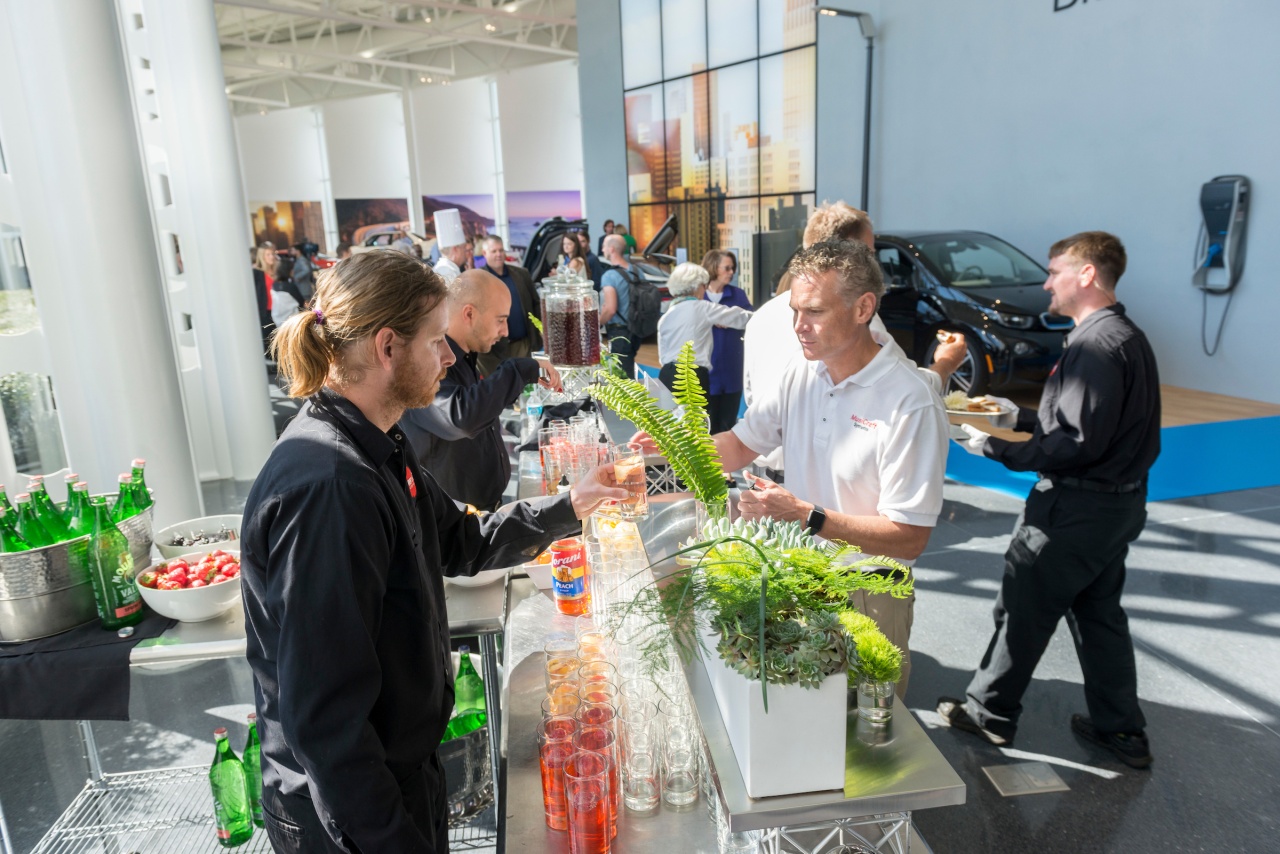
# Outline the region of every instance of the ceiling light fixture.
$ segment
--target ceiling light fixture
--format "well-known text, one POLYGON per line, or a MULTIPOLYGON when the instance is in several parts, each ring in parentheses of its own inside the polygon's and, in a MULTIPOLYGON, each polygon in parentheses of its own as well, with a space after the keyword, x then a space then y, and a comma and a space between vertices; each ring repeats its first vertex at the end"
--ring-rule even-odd
POLYGON ((498 29, 494 24, 490 23, 486 23, 484 27, 486 31, 494 32, 498 29))
POLYGON ((424 9, 422 12, 422 19, 424 23, 431 23, 432 19, 428 11, 424 9))
POLYGON ((369 50, 365 50, 360 53, 361 58, 370 59, 374 57, 376 52, 370 48, 369 50))

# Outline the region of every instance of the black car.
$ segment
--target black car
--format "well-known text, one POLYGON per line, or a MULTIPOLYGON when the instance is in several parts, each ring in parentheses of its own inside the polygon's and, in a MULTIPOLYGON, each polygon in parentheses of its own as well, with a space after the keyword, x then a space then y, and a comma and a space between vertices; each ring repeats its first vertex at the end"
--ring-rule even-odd
POLYGON ((1073 327, 1071 319, 1048 314, 1050 295, 1042 289, 1048 272, 1020 250, 989 234, 971 231, 946 232, 900 232, 877 234, 875 244, 887 288, 878 313, 895 339, 920 365, 931 363, 939 329, 964 333, 969 354, 952 378, 950 388, 976 395, 1011 385, 1043 382, 1063 351, 1065 333, 1073 327))

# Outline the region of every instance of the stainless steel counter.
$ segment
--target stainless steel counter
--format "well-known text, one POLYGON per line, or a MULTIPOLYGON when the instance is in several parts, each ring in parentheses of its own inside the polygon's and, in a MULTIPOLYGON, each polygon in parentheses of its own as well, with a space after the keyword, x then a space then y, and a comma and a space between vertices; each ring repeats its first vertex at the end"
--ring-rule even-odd
MULTIPOLYGON (((156 638, 141 641, 132 649, 130 665, 198 661, 245 656, 246 645, 243 609, 238 605, 218 618, 198 623, 179 623, 156 638)), ((446 582, 445 589, 450 635, 495 635, 502 631, 506 615, 508 577, 481 587, 462 587, 446 582)))
MULTIPOLYGON (((711 755, 713 779, 732 832, 811 825, 835 820, 909 813, 914 810, 965 803, 966 787, 907 709, 900 707, 888 727, 873 727, 860 720, 854 710, 848 718, 845 745, 846 769, 844 790, 755 799, 748 797, 720 712, 701 661, 691 662, 684 670, 711 755)), ((543 686, 540 660, 532 654, 513 666, 507 710, 509 718, 507 844, 510 851, 544 852, 565 850, 565 834, 547 830, 543 818, 539 770, 533 733, 539 718, 543 686)), ((639 817, 627 813, 625 829, 621 814, 615 851, 715 851, 715 830, 700 799, 693 813, 670 811, 664 804, 655 816, 639 817)), ((661 561, 693 533, 693 501, 658 496, 651 498, 652 513, 639 526, 651 562, 661 561)), ((660 577, 666 567, 658 562, 654 570, 660 577)))

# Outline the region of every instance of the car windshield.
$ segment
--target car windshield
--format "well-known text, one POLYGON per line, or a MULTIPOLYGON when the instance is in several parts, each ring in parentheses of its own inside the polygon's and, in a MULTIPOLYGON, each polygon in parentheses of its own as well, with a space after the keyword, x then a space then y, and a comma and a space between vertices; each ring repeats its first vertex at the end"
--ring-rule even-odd
POLYGON ((967 234, 947 236, 926 237, 913 241, 918 249, 943 275, 949 284, 959 288, 1030 284, 1041 285, 1047 277, 1047 271, 1030 258, 1012 246, 988 235, 967 234))

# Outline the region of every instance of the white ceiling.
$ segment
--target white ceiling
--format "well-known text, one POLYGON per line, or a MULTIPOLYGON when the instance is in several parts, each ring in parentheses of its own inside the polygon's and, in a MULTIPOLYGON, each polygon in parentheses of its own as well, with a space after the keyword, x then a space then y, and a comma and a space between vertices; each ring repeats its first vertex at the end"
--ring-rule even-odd
POLYGON ((362 0, 215 0, 228 97, 235 113, 263 111, 420 86, 447 85, 451 81, 577 57, 576 0, 457 0, 453 2, 362 0))

